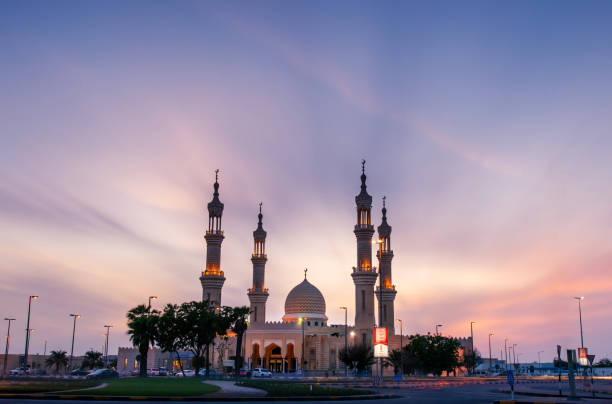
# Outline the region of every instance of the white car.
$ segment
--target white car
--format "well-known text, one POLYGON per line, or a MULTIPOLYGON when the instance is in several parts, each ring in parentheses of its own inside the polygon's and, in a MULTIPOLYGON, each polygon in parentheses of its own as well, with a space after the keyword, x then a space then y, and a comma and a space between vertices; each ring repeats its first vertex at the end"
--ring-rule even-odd
POLYGON ((182 372, 180 371, 175 374, 176 377, 191 377, 195 376, 195 371, 191 369, 187 369, 182 372))
POLYGON ((264 368, 257 368, 252 370, 252 377, 272 377, 272 373, 268 370, 264 368))

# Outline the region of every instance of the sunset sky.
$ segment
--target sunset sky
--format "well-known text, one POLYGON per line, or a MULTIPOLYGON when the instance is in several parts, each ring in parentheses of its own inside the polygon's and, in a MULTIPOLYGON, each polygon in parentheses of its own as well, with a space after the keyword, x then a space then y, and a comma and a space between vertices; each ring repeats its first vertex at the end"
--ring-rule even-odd
POLYGON ((49 2, 3 1, 0 8, 0 317, 15 317, 11 353, 23 353, 28 294, 41 295, 33 307, 31 352, 70 347, 72 313, 79 313, 75 354, 102 347, 104 324, 112 324, 110 352, 129 345, 124 316, 128 309, 158 294, 155 307, 201 298, 199 275, 205 263, 204 234, 215 169, 220 169, 220 199, 224 203, 222 265, 226 275, 222 304, 248 305, 246 289, 251 286, 252 231, 256 228, 258 203, 263 202, 264 228, 268 231, 266 276, 268 320, 281 320, 286 294, 303 279, 303 269, 325 296, 330 324, 343 322, 342 305, 349 305, 349 321, 354 318, 354 288, 350 274, 356 260, 354 196, 359 192, 360 159, 365 158, 375 225, 380 224, 382 197, 386 195, 393 250, 393 280, 397 289, 396 316, 404 321, 404 334, 432 332, 438 323, 444 335, 467 336, 475 320, 475 347, 488 357, 487 333, 493 332, 493 356, 498 356, 504 337, 516 344, 521 361, 553 359, 557 343, 571 349, 580 345, 577 296, 583 296, 584 341, 597 358, 612 355, 612 28, 612 2, 599 1, 459 2, 362 1, 252 2, 159 1, 49 2))

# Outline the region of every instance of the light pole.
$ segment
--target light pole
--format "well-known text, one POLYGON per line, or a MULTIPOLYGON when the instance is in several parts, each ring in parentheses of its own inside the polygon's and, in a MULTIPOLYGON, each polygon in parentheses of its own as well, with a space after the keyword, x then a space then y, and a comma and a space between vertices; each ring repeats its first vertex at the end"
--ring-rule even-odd
POLYGON ((148 301, 148 309, 150 312, 151 308, 151 300, 154 300, 158 298, 158 296, 149 296, 148 301))
POLYGON ((104 325, 104 326, 106 329, 105 348, 105 367, 108 368, 108 352, 109 334, 110 328, 114 327, 111 325, 104 325))
MULTIPOLYGON (((347 307, 343 306, 339 308, 342 309, 345 311, 345 330, 344 334, 345 340, 345 354, 347 354, 348 342, 348 338, 347 319, 347 307)), ((344 365, 345 369, 345 377, 349 376, 348 375, 348 368, 345 363, 344 365)))
POLYGON ((508 339, 506 338, 504 339, 504 343, 505 361, 505 367, 507 371, 508 369, 508 356, 507 345, 508 339))
POLYGON ((74 347, 75 331, 77 318, 81 317, 81 315, 79 314, 71 314, 68 316, 73 317, 73 329, 72 338, 71 351, 69 365, 69 370, 71 373, 72 369, 73 351, 74 347))
POLYGON ((491 344, 491 336, 495 335, 493 333, 489 333, 488 335, 489 349, 489 370, 491 369, 492 365, 492 361, 491 344))
POLYGON ((515 348, 517 345, 518 344, 514 344, 512 345, 513 359, 513 365, 516 365, 516 353, 515 348))
POLYGON ((436 335, 439 335, 439 331, 438 329, 444 325, 442 324, 436 324, 435 329, 436 327, 436 335))
POLYGON ((581 312, 581 301, 585 299, 584 298, 583 296, 579 297, 574 297, 574 299, 577 299, 579 304, 579 312, 580 328, 581 344, 581 348, 584 348, 583 337, 582 319, 581 312))
POLYGON ((304 324, 307 319, 306 317, 300 317, 299 319, 301 323, 302 333, 302 340, 301 359, 301 366, 302 374, 304 374, 304 351, 305 343, 304 328, 304 324))
POLYGON ((472 374, 474 372, 475 362, 475 358, 474 345, 473 326, 474 323, 476 323, 475 321, 471 321, 470 323, 471 337, 471 355, 472 359, 471 364, 472 369, 471 370, 472 374))
POLYGON ((538 351, 538 360, 540 373, 541 375, 541 359, 540 354, 544 352, 545 351, 538 351))
POLYGON ((7 360, 9 350, 10 338, 10 332, 11 322, 17 320, 14 318, 5 318, 4 320, 8 321, 8 329, 6 339, 6 343, 4 359, 3 370, 3 377, 5 377, 6 376, 7 360))
POLYGON ((27 370, 28 351, 29 349, 29 333, 30 321, 31 305, 32 299, 36 300, 39 296, 31 295, 33 296, 29 296, 28 311, 26 329, 26 339, 25 346, 24 361, 24 365, 23 367, 24 371, 27 370))
POLYGON ((397 320, 400 324, 400 355, 401 369, 401 373, 403 377, 403 350, 402 352, 403 346, 403 323, 401 319, 397 319, 397 320))
POLYGON ((46 356, 47 346, 47 340, 44 340, 44 352, 43 357, 46 356))

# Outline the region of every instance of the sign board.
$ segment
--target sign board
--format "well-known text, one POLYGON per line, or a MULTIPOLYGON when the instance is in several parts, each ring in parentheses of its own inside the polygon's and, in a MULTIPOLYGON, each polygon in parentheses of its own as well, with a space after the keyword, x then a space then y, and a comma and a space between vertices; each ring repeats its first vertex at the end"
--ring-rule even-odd
POLYGON ((587 352, 587 348, 578 348, 578 363, 582 366, 587 366, 588 364, 587 352))
POLYGON ((223 360, 223 367, 229 367, 233 368, 234 366, 234 360, 223 360))
POLYGON ((595 358, 595 355, 587 355, 587 358, 590 365, 592 366, 593 363, 595 358))
POLYGON ((387 328, 383 327, 374 327, 374 357, 388 357, 388 337, 387 328))

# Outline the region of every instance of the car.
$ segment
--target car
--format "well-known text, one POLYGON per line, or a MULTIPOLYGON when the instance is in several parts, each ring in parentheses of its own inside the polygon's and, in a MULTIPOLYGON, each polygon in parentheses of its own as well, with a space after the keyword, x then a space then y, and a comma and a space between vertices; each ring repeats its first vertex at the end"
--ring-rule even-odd
POLYGON ((175 375, 175 376, 180 377, 192 377, 195 375, 195 371, 191 369, 186 369, 183 371, 178 371, 175 375))
POLYGON ((219 375, 219 373, 214 369, 209 369, 209 371, 208 375, 206 369, 201 369, 199 373, 202 376, 207 377, 205 376, 214 377, 219 375))
POLYGON ((272 377, 272 373, 267 369, 263 368, 255 368, 257 369, 253 369, 252 374, 253 377, 272 377))
POLYGON ((90 379, 103 379, 118 378, 119 376, 117 372, 111 369, 98 369, 93 372, 87 375, 86 379, 92 380, 90 379))
POLYGON ((26 373, 23 368, 16 368, 9 371, 9 373, 10 376, 15 376, 27 374, 26 373))
POLYGON ((241 369, 239 373, 240 376, 243 377, 250 377, 251 373, 250 370, 246 369, 241 369))
POLYGON ((91 370, 81 369, 76 369, 71 372, 72 377, 73 376, 86 376, 90 374, 91 372, 91 370))

